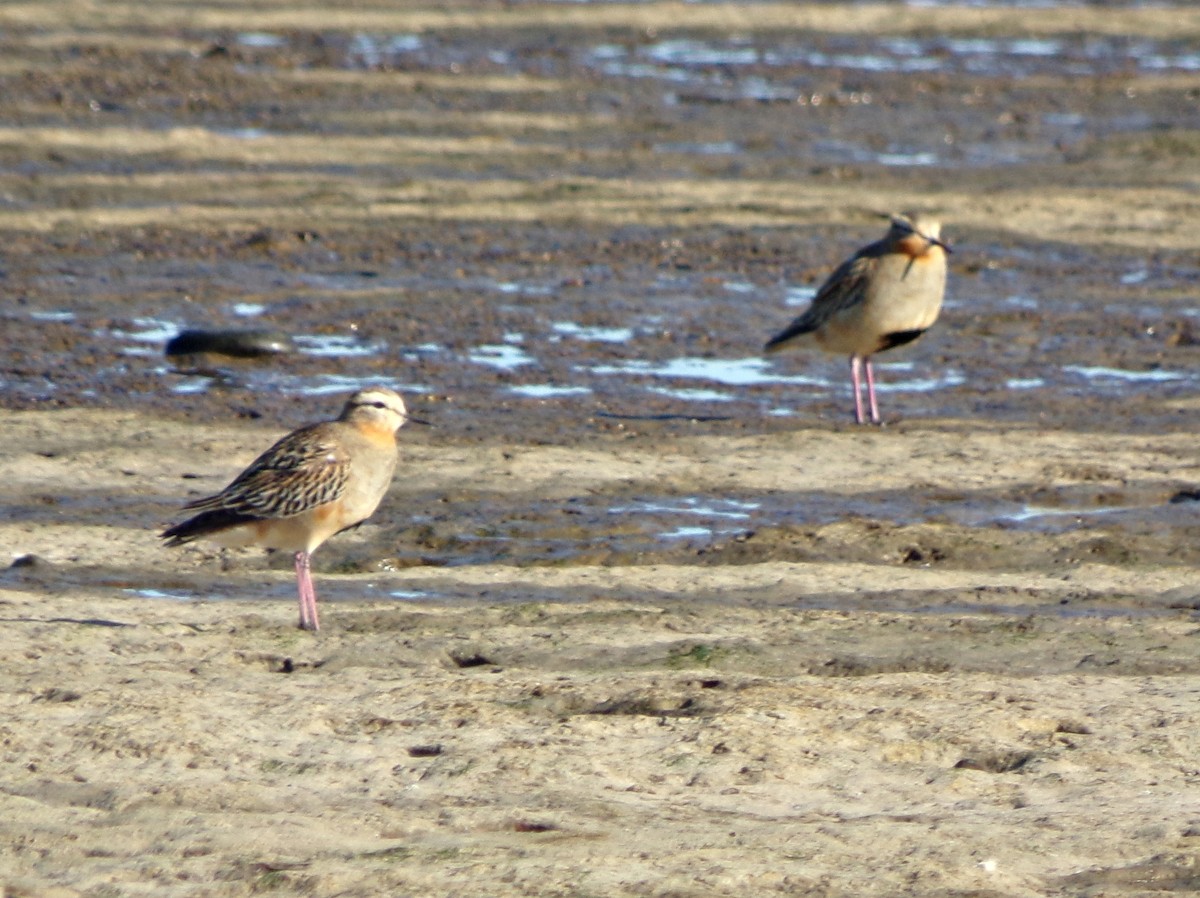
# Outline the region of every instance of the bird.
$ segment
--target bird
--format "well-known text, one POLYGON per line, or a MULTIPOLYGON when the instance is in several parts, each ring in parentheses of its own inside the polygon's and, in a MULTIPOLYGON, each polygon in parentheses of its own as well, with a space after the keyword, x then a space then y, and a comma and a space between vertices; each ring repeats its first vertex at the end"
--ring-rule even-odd
POLYGON ((880 424, 871 355, 912 342, 932 326, 940 312, 946 284, 946 256, 952 248, 940 238, 941 222, 929 216, 916 213, 889 214, 890 226, 885 237, 862 248, 836 268, 818 290, 809 308, 763 346, 766 353, 814 344, 827 352, 849 354, 857 424, 865 423, 861 393, 862 375, 865 369, 871 423, 880 424))
POLYGON ((396 431, 407 421, 428 423, 409 416, 401 395, 386 387, 368 387, 351 395, 337 419, 306 425, 279 439, 219 493, 186 503, 183 509, 198 511, 195 515, 160 532, 168 548, 207 538, 226 546, 254 546, 293 552, 300 607, 299 627, 303 630, 319 631, 316 596, 309 565, 312 553, 332 535, 360 524, 374 513, 391 484, 397 461, 396 431))

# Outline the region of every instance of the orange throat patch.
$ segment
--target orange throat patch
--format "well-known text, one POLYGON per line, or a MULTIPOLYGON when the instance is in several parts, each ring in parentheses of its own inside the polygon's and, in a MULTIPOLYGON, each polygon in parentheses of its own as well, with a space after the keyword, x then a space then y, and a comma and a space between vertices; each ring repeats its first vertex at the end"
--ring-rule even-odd
POLYGON ((395 431, 387 427, 382 427, 369 424, 359 424, 356 428, 361 435, 371 442, 383 448, 394 448, 396 444, 395 431))
POLYGON ((941 247, 931 243, 925 238, 915 233, 898 242, 897 246, 900 251, 909 256, 913 263, 926 263, 935 258, 937 253, 943 252, 941 247))

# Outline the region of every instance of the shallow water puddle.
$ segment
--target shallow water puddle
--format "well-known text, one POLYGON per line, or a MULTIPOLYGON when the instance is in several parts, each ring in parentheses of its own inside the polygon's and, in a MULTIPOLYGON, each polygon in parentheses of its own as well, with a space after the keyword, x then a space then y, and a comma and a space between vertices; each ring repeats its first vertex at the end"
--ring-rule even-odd
POLYGON ((746 531, 760 504, 756 499, 698 496, 639 496, 618 498, 591 494, 564 500, 524 501, 517 509, 498 505, 478 511, 479 527, 460 529, 449 544, 439 550, 439 564, 453 566, 489 563, 595 563, 599 553, 604 557, 645 554, 672 548, 681 538, 706 541, 746 531))
POLYGON ((549 384, 525 384, 509 387, 510 392, 523 397, 538 399, 551 399, 587 395, 593 392, 590 387, 580 386, 569 386, 549 384))
MULTIPOLYGON (((869 85, 854 90, 811 91, 812 72, 831 71, 868 78, 946 74, 973 78, 1018 80, 1039 77, 1097 78, 1124 73, 1189 73, 1200 70, 1200 56, 1190 43, 1092 34, 1047 38, 910 37, 849 35, 798 38, 788 33, 709 39, 669 38, 641 45, 602 43, 580 52, 578 64, 605 78, 661 82, 668 92, 664 104, 739 102, 788 103, 800 106, 870 106, 878 102, 869 85)), ((1050 113, 1040 117, 1041 127, 1028 134, 1000 140, 993 132, 975 139, 965 131, 953 136, 934 134, 941 129, 915 130, 912 144, 896 143, 881 147, 867 140, 817 138, 805 149, 808 158, 839 165, 848 162, 906 168, 940 166, 981 167, 1016 164, 1058 158, 1048 147, 1098 133, 1140 130, 1151 124, 1136 117, 1102 115, 1089 119, 1075 113, 1050 113)), ((656 142, 654 152, 684 155, 733 156, 746 153, 746 147, 729 140, 656 142)), ((1051 1, 1037 6, 1057 6, 1051 1)))
MULTIPOLYGON (((377 374, 360 377, 332 374, 323 374, 311 378, 299 377, 290 377, 278 378, 274 381, 283 392, 304 395, 315 395, 346 394, 379 385, 381 378, 377 374)), ((397 383, 391 381, 392 388, 406 394, 425 394, 431 391, 425 385, 414 383, 397 383)))
POLYGON ((1079 375, 1087 380, 1102 386, 1116 381, 1125 383, 1140 382, 1159 383, 1172 381, 1194 379, 1194 376, 1181 372, 1158 370, 1137 371, 1101 366, 1066 365, 1062 370, 1067 373, 1079 375))
POLYGON ((508 343, 503 344, 486 344, 478 347, 467 355, 468 361, 502 370, 509 371, 525 366, 537 364, 537 360, 518 346, 508 343))
MULTIPOLYGON (((214 378, 210 376, 191 376, 176 380, 170 388, 170 392, 181 395, 191 395, 204 393, 213 386, 214 378)), ((164 373, 170 373, 164 369, 164 373)))
POLYGON ((625 343, 634 338, 635 330, 631 327, 593 326, 582 326, 568 321, 552 323, 551 328, 555 336, 550 337, 551 341, 565 335, 582 341, 610 343, 625 343))
MULTIPOLYGON (((219 600, 249 596, 274 600, 295 598, 294 584, 290 581, 266 581, 258 571, 247 571, 242 574, 222 579, 222 583, 200 590, 182 590, 175 586, 169 587, 148 585, 123 587, 118 591, 133 598, 184 602, 219 600)), ((376 582, 363 582, 357 578, 346 579, 317 572, 319 599, 332 602, 384 598, 406 601, 440 601, 453 597, 444 591, 414 588, 397 589, 388 584, 376 582)))
POLYGON ((726 141, 720 142, 691 142, 657 143, 653 145, 653 149, 656 153, 710 156, 735 156, 743 152, 743 148, 737 143, 726 141))
POLYGON ((368 343, 353 335, 335 335, 298 335, 293 338, 301 353, 314 356, 345 357, 370 356, 379 354, 385 350, 384 344, 368 343))
POLYGON ((1117 525, 1144 525, 1178 516, 1180 510, 1169 503, 1155 502, 1128 502, 1112 504, 1079 504, 1049 505, 1001 499, 972 498, 964 501, 926 504, 915 516, 908 510, 894 509, 887 519, 902 523, 945 519, 970 526, 1001 526, 1008 529, 1050 533, 1059 533, 1093 528, 1100 520, 1108 520, 1117 525))
MULTIPOLYGON (((164 345, 182 329, 180 325, 172 321, 146 317, 132 319, 132 324, 137 330, 129 331, 119 328, 114 328, 106 332, 100 331, 94 332, 97 337, 107 336, 119 341, 132 341, 138 344, 153 344, 164 345)), ((123 353, 130 355, 156 355, 161 354, 148 345, 124 348, 123 353)))
MULTIPOLYGON (((254 371, 238 372, 238 376, 219 373, 215 374, 180 375, 175 369, 164 367, 157 370, 165 376, 171 376, 171 392, 179 394, 193 394, 206 392, 218 384, 225 385, 226 381, 236 381, 239 386, 250 391, 269 390, 284 394, 309 396, 344 395, 379 385, 382 379, 379 375, 353 376, 337 374, 321 374, 306 376, 254 371)), ((431 391, 426 385, 413 383, 396 383, 393 379, 389 385, 405 394, 426 394, 431 391)))
POLYGON ((596 45, 584 54, 584 63, 611 77, 657 78, 671 83, 727 80, 741 69, 788 69, 796 67, 855 70, 872 73, 915 73, 958 72, 977 76, 1018 78, 1063 71, 1080 76, 1093 76, 1128 70, 1189 72, 1200 69, 1200 55, 1190 48, 1165 41, 1091 35, 1056 39, 1032 38, 879 37, 862 39, 837 36, 819 42, 792 43, 788 40, 755 46, 751 38, 736 36, 724 40, 670 39, 635 47, 612 44, 596 45))
POLYGON ((198 593, 187 593, 171 592, 153 588, 124 588, 121 592, 136 598, 177 601, 195 601, 206 598, 198 593))
MULTIPOLYGON (((1025 523, 1039 521, 1045 522, 1050 519, 1067 517, 1082 523, 1083 519, 1093 516, 1110 515, 1118 515, 1128 512, 1150 511, 1151 507, 1140 505, 1114 506, 1098 508, 1058 508, 1027 505, 1010 514, 1001 514, 991 519, 1000 522, 1011 521, 1015 523, 1025 523)), ((1038 529, 1048 529, 1044 526, 1038 529)))
MULTIPOLYGON (((938 524, 1042 533, 1085 531, 1111 535, 1123 546, 1188 513, 1189 509, 1167 503, 1125 501, 1109 505, 1091 504, 1085 494, 1062 506, 995 497, 936 497, 924 492, 897 491, 867 495, 772 491, 735 495, 672 495, 648 493, 624 496, 584 495, 562 500, 521 500, 510 506, 499 500, 470 514, 477 523, 452 526, 453 538, 439 541, 436 549, 423 548, 389 537, 373 550, 381 560, 371 565, 374 570, 410 569, 414 557, 443 568, 486 564, 567 566, 659 561, 677 563, 703 552, 780 528, 785 542, 811 528, 846 522, 872 521, 884 525, 938 524), (1097 521, 1110 522, 1104 530, 1098 529, 1097 521)), ((340 602, 375 598, 417 602, 479 597, 471 587, 459 596, 452 590, 389 586, 387 579, 331 576, 322 580, 321 597, 340 602)), ((216 599, 246 594, 245 578, 257 578, 255 571, 246 571, 227 582, 201 592, 179 588, 177 574, 167 583, 154 571, 135 588, 125 578, 123 593, 135 598, 181 601, 216 599)), ((292 585, 277 567, 278 578, 265 585, 258 582, 252 594, 281 598, 292 597, 292 585)), ((907 609, 917 612, 944 613, 953 609, 941 604, 907 609)), ((338 569, 335 547, 325 555, 332 571, 338 569)), ((489 600, 506 601, 504 590, 488 590, 489 600)), ((566 590, 550 599, 568 601, 577 596, 566 590)), ((897 547, 911 537, 896 533, 897 547)), ((1053 613, 1078 613, 1078 609, 1066 608, 1053 613)))
POLYGON ((876 495, 775 491, 761 494, 679 496, 645 494, 627 497, 579 496, 566 500, 526 503, 509 511, 500 505, 480 512, 487 525, 457 535, 452 546, 444 550, 439 563, 451 566, 494 562, 517 563, 532 561, 571 563, 573 559, 591 559, 597 550, 620 556, 674 551, 679 539, 708 543, 766 528, 823 526, 845 521, 870 520, 899 526, 946 523, 960 526, 1053 533, 1089 529, 1101 517, 1119 526, 1148 526, 1180 514, 1176 507, 1160 503, 1136 503, 1049 506, 998 497, 960 497, 950 500, 902 491, 876 495))
POLYGON ((648 387, 648 391, 655 394, 688 402, 733 402, 737 397, 730 393, 710 389, 694 388, 648 387))
POLYGON ((607 509, 607 513, 613 515, 632 514, 654 514, 685 515, 742 520, 750 518, 751 512, 760 508, 762 503, 757 501, 743 500, 713 497, 696 497, 665 498, 653 500, 639 499, 626 504, 613 506, 607 509))
POLYGON ((236 42, 242 46, 254 48, 278 48, 287 46, 287 38, 282 35, 266 32, 240 32, 235 37, 236 42))
POLYGON ((531 284, 516 282, 496 282, 491 286, 500 293, 510 295, 543 296, 553 295, 556 287, 546 284, 531 284))
MULTIPOLYGON (((723 358, 684 356, 659 360, 635 357, 562 367, 554 353, 538 353, 535 348, 564 341, 627 348, 635 354, 640 325, 582 325, 570 320, 551 321, 539 336, 513 331, 503 334, 502 341, 478 345, 464 354, 464 362, 507 373, 538 366, 553 375, 543 382, 501 385, 508 394, 536 400, 590 396, 596 389, 592 377, 632 393, 644 391, 682 401, 723 403, 754 398, 743 390, 690 386, 680 382, 702 381, 729 388, 789 386, 805 387, 807 397, 845 389, 845 373, 818 352, 790 356, 723 358)), ((167 389, 178 394, 200 393, 217 383, 319 395, 377 384, 379 375, 354 376, 321 373, 308 376, 277 373, 261 363, 211 371, 192 371, 159 364, 149 370, 170 380, 167 389)), ((1012 377, 1003 382, 1008 390, 1031 391, 1055 386, 1055 381, 1072 390, 1102 395, 1126 395, 1168 384, 1195 384, 1200 376, 1181 370, 1132 370, 1100 365, 1062 365, 1060 378, 1050 377, 1054 369, 1034 377, 1012 377)), ((451 350, 434 342, 399 349, 351 333, 297 334, 294 339, 299 355, 333 359, 385 358, 392 352, 409 362, 439 358, 451 350)), ((177 322, 163 317, 135 316, 127 326, 91 330, 94 336, 116 342, 116 352, 127 358, 161 359, 162 347, 184 327, 177 322)), ((919 367, 913 361, 877 362, 877 389, 882 393, 929 393, 957 388, 970 382, 966 372, 950 367, 931 370, 925 362, 919 366, 927 376, 911 376, 919 367)), ((65 310, 30 312, 30 318, 45 325, 80 325, 78 313, 65 310)), ((785 304, 800 307, 811 301, 812 287, 788 288, 785 304)), ((232 309, 240 318, 263 316, 264 306, 250 302, 232 309)), ((1035 305, 1034 301, 1016 294, 1001 298, 1001 305, 1024 309, 1035 305)), ((723 286, 730 295, 741 295, 751 286, 732 280, 723 286)), ((790 408, 763 408, 764 415, 791 415, 790 408)), ((415 384, 404 387, 419 393, 429 393, 430 387, 415 384)))
POLYGON ((353 35, 347 54, 347 62, 353 66, 371 69, 395 64, 405 55, 414 53, 424 48, 424 42, 419 34, 399 34, 383 36, 360 32, 353 35))
MULTIPOLYGON (((386 594, 388 597, 406 601, 439 600, 445 598, 444 594, 426 590, 404 589, 399 590, 388 590, 386 594)), ((374 585, 369 585, 369 588, 375 588, 374 585)))
POLYGON ((765 358, 757 357, 737 359, 683 357, 660 362, 654 362, 636 359, 622 362, 592 366, 583 370, 596 375, 629 375, 657 377, 675 379, 700 379, 733 386, 742 386, 762 384, 796 384, 810 386, 830 386, 829 380, 803 375, 784 375, 770 371, 771 362, 765 358))

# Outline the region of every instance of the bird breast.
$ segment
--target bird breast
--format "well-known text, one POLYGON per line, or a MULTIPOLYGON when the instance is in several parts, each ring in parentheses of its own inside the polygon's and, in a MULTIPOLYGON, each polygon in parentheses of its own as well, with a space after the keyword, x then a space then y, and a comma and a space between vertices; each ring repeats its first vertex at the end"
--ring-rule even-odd
POLYGON ((879 277, 875 279, 873 294, 867 301, 867 313, 872 321, 872 330, 883 333, 928 329, 936 320, 942 305, 946 279, 946 257, 940 247, 930 247, 924 254, 915 257, 904 254, 889 255, 882 260, 879 277))

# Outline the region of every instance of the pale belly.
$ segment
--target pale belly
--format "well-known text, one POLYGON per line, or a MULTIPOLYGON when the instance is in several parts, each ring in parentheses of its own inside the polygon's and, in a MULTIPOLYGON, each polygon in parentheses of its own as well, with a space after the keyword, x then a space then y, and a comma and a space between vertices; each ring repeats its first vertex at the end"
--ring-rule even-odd
POLYGON ((344 503, 331 503, 295 517, 258 521, 236 526, 209 537, 216 543, 233 548, 255 547, 280 550, 292 553, 303 551, 311 552, 336 533, 363 520, 374 511, 375 507, 357 509, 357 514, 348 514, 344 503))

